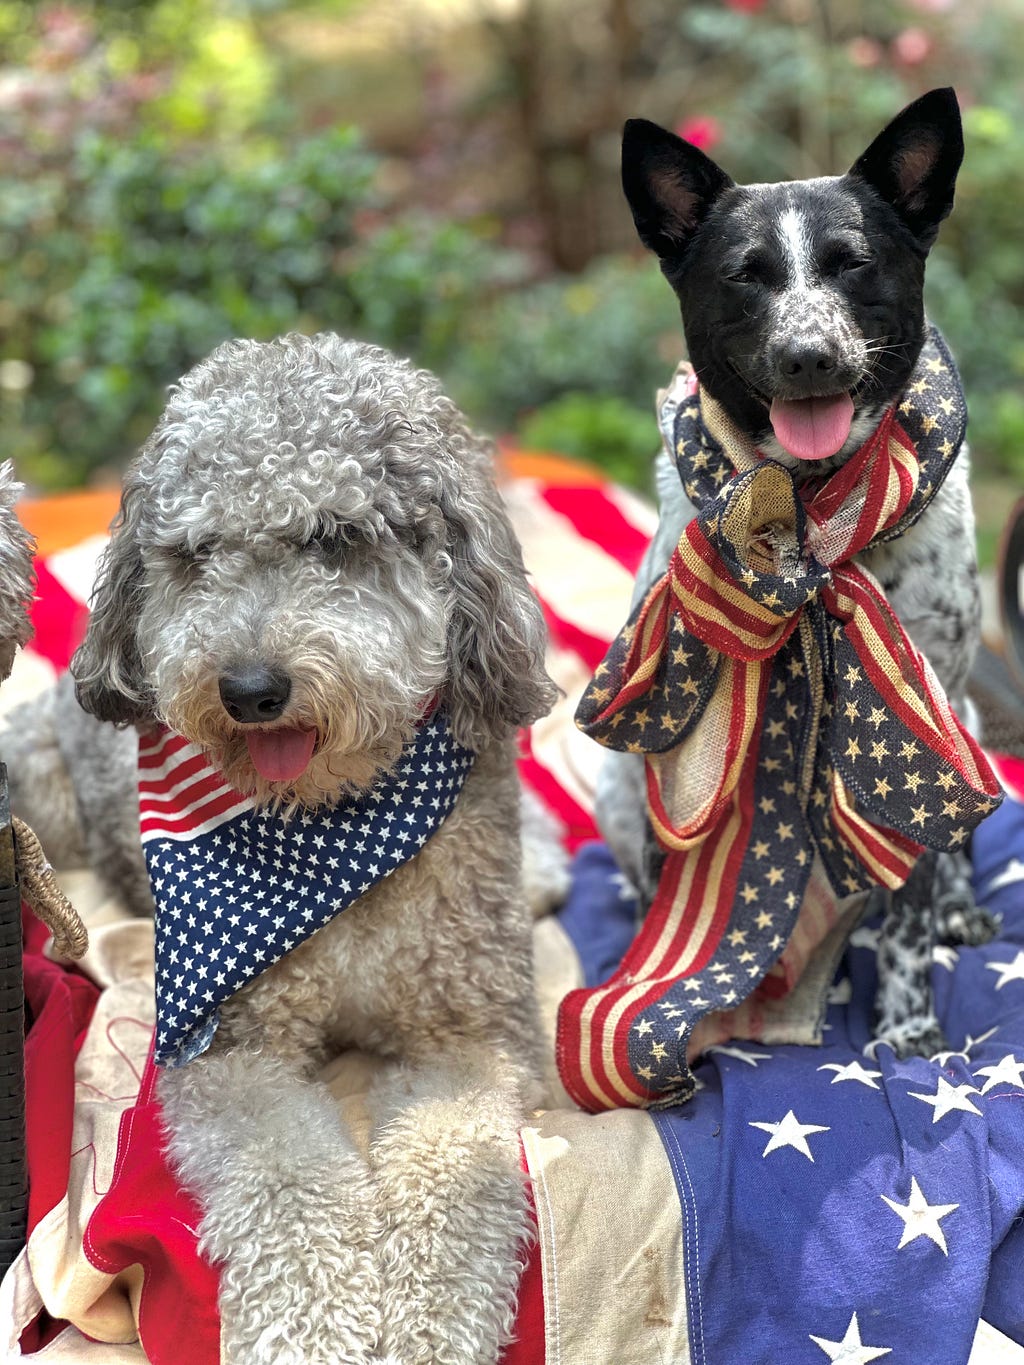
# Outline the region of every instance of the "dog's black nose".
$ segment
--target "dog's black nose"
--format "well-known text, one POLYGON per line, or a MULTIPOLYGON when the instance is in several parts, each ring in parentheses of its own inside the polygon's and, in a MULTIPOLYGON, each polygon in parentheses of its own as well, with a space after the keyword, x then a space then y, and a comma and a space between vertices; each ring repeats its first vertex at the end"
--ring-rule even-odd
POLYGON ((776 358, 779 373, 788 380, 803 379, 812 380, 825 377, 836 369, 838 361, 838 351, 823 340, 814 341, 793 339, 780 346, 776 358))
POLYGON ((237 669, 223 675, 219 680, 219 694, 224 707, 233 720, 243 724, 269 722, 280 717, 290 696, 291 682, 286 672, 257 665, 237 669))

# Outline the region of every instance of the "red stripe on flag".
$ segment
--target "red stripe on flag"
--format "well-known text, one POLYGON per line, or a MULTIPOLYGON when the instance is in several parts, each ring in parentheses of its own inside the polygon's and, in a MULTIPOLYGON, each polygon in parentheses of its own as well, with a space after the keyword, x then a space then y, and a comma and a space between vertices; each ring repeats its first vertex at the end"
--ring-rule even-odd
POLYGON ((197 754, 185 759, 162 778, 140 779, 140 799, 156 798, 166 794, 176 785, 209 769, 209 763, 202 754, 197 754))
POLYGON ((996 760, 998 767, 998 775, 1003 779, 1003 783, 1018 801, 1024 801, 1024 760, 1017 757, 995 753, 993 756, 996 760))
POLYGON ((172 732, 157 732, 159 737, 156 742, 148 738, 140 740, 139 753, 139 767, 146 769, 159 767, 175 754, 188 747, 189 741, 183 737, 172 732))
POLYGON ((545 1365, 545 1314, 544 1285, 540 1241, 536 1233, 536 1203, 533 1196, 531 1176, 525 1155, 521 1150, 521 1167, 527 1179, 526 1186, 530 1220, 534 1225, 533 1235, 529 1240, 528 1259, 520 1280, 513 1340, 499 1356, 499 1365, 545 1365))
POLYGON ((570 650, 578 655, 590 670, 594 670, 606 655, 610 641, 592 634, 561 617, 541 595, 537 594, 542 608, 551 641, 558 647, 570 650))
POLYGON ((151 834, 155 836, 162 834, 173 835, 187 834, 199 826, 226 813, 245 799, 235 792, 228 789, 224 794, 206 804, 186 817, 176 820, 161 815, 150 817, 143 817, 140 821, 140 833, 144 836, 151 834))
POLYGON ((530 731, 520 731, 520 754, 518 765, 521 778, 555 814, 563 823, 567 831, 565 842, 569 851, 574 852, 582 844, 600 837, 591 811, 580 805, 551 772, 534 754, 530 731))
POLYGON ((60 672, 67 668, 75 651, 84 637, 88 619, 88 608, 70 594, 48 568, 44 559, 36 562, 37 595, 30 608, 30 617, 34 634, 31 648, 54 666, 60 672))
POLYGON ((622 511, 600 487, 572 487, 550 486, 541 490, 541 498, 556 512, 567 519, 582 538, 591 541, 635 575, 649 543, 649 537, 629 521, 622 511))
MULTIPOLYGON (((205 798, 211 797, 221 792, 227 793, 232 791, 220 775, 204 764, 198 779, 189 783, 181 792, 166 796, 154 795, 147 786, 140 786, 140 810, 146 816, 158 817, 164 815, 170 818, 188 818, 188 807, 205 798)), ((232 792, 234 799, 238 800, 239 794, 232 792)))
POLYGON ((219 1270, 199 1256, 196 1231, 202 1212, 176 1181, 165 1154, 166 1138, 155 1093, 153 1057, 149 1058, 136 1104, 121 1117, 112 1183, 89 1219, 82 1245, 90 1263, 105 1274, 116 1275, 136 1264, 144 1269, 138 1312, 139 1334, 146 1360, 153 1365, 180 1365, 184 1358, 192 1365, 219 1365, 221 1354, 218 1306, 219 1270))

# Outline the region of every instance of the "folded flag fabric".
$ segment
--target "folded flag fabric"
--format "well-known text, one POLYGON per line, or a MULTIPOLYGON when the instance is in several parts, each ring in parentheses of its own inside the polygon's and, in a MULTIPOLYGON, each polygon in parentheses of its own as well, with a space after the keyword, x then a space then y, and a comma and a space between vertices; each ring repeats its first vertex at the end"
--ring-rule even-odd
MULTIPOLYGON (((872 437, 836 472, 797 484, 792 473, 744 443, 686 365, 664 401, 677 468, 697 515, 686 528, 665 573, 620 632, 585 693, 576 716, 581 729, 607 747, 646 754, 648 808, 655 835, 666 856, 653 904, 616 975, 597 991, 571 993, 560 1011, 558 1053, 563 1082, 575 1101, 586 1109, 677 1103, 693 1091, 687 1056, 696 1023, 712 1012, 733 1007, 764 982, 789 943, 818 861, 837 899, 905 881, 924 845, 956 851, 1000 799, 999 785, 978 745, 956 719, 930 666, 909 640, 876 581, 852 558, 907 531, 939 490, 962 443, 966 414, 955 367, 940 337, 933 329, 902 400, 889 411, 872 437)), ((764 990, 788 991, 794 979, 777 973, 764 990)))
MULTIPOLYGON (((1024 806, 1008 799, 974 835, 975 888, 982 902, 1003 917, 998 940, 981 948, 939 949, 932 971, 938 1010, 949 1048, 935 1057, 898 1060, 888 1047, 870 1047, 879 921, 868 921, 854 933, 832 984, 821 1048, 733 1041, 713 1046, 693 1068, 698 1090, 686 1105, 650 1111, 620 1110, 592 1117, 553 1112, 527 1128, 525 1138, 537 1201, 546 1301, 546 1353, 521 1360, 765 1365, 890 1360, 906 1365, 1022 1365, 1024 1336, 1024 1158, 1024 806), (650 1193, 669 1186, 671 1217, 650 1193), (651 1131, 662 1145, 652 1174, 651 1131), (608 1208, 615 1208, 614 1237, 608 1234, 608 1208)), ((603 910, 595 909, 593 866, 581 866, 576 880, 589 879, 588 907, 572 901, 560 920, 577 948, 588 985, 607 967, 592 943, 594 930, 618 919, 616 892, 610 876, 603 910)), ((587 865, 605 854, 587 850, 577 860, 587 865)))
MULTIPOLYGON (((821 1048, 721 1042, 696 1065, 697 1094, 683 1107, 656 1112, 626 1108, 593 1116, 557 1099, 522 1130, 538 1229, 521 1289, 516 1336, 501 1365, 776 1365, 876 1359, 917 1365, 1024 1365, 1024 806, 1010 799, 974 835, 971 850, 979 895, 1003 920, 993 944, 937 953, 933 977, 949 1053, 900 1063, 885 1047, 868 1053, 876 932, 867 924, 852 937, 833 989, 821 1048)), ((177 1187, 164 1161, 149 1051, 153 1027, 153 926, 100 908, 91 917, 92 946, 82 972, 41 958, 41 931, 29 921, 28 966, 31 1209, 29 1246, 0 1287, 0 1360, 88 1365, 220 1365, 216 1272, 199 1257, 194 1233, 199 1213, 177 1187)), ((632 579, 653 521, 649 508, 588 472, 553 461, 517 460, 507 497, 552 628, 551 670, 569 695, 527 738, 522 770, 562 820, 577 851, 569 902, 536 926, 541 998, 553 1002, 572 987, 598 985, 617 965, 636 927, 636 901, 603 846, 590 842, 594 745, 571 724, 575 703, 628 607, 632 579)), ((55 598, 62 620, 80 615, 95 547, 58 547, 49 587, 37 606, 41 625, 55 598)), ((1024 764, 999 761, 1004 783, 1024 795, 1024 764)), ((48 638, 62 641, 55 663, 74 643, 54 626, 48 638)), ((39 674, 45 662, 38 653, 22 662, 39 674)))

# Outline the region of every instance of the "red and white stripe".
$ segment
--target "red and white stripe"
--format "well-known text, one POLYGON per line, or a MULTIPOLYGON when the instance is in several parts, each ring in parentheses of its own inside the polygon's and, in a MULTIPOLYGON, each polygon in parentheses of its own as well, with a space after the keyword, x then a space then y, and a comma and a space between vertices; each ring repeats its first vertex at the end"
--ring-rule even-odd
POLYGON ((519 477, 502 489, 530 578, 544 611, 550 637, 546 663, 548 672, 564 693, 551 713, 522 735, 521 775, 565 826, 570 849, 598 836, 593 818, 594 790, 604 751, 576 729, 572 719, 583 690, 609 647, 614 625, 628 614, 635 575, 658 520, 653 508, 633 494, 592 477, 588 482, 581 470, 581 483, 555 483, 532 477, 519 477))
POLYGON ((229 786, 199 748, 164 727, 141 737, 139 747, 139 783, 140 825, 143 844, 157 838, 187 841, 213 830, 242 812, 253 808, 254 802, 229 786))

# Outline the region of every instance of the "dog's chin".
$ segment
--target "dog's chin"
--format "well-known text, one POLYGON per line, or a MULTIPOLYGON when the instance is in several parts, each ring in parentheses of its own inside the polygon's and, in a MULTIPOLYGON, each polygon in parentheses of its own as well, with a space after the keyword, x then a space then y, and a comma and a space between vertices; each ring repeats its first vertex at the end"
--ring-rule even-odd
MULTIPOLYGON (((796 395, 783 393, 771 394, 754 384, 736 365, 732 365, 733 373, 745 390, 747 407, 746 420, 738 423, 760 453, 790 470, 800 478, 820 477, 838 469, 866 442, 877 428, 886 410, 887 403, 873 394, 870 374, 849 375, 849 387, 843 391, 842 397, 851 399, 853 409, 848 431, 838 448, 821 458, 795 454, 783 444, 776 432, 773 419, 774 399, 791 402, 796 395), (753 412, 759 413, 752 421, 753 412)), ((826 400, 830 395, 820 395, 826 400)))

